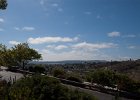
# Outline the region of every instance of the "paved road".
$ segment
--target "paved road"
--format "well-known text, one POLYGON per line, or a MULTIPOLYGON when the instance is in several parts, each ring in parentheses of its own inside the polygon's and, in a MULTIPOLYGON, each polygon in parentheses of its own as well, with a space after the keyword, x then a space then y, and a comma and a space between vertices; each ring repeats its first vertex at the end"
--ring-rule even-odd
MULTIPOLYGON (((93 91, 88 89, 81 88, 69 85, 63 84, 64 85, 68 87, 69 88, 73 89, 77 89, 81 91, 83 91, 92 95, 93 95, 99 99, 100 100, 116 100, 114 99, 115 97, 115 96, 108 94, 102 93, 97 91, 93 91)), ((120 97, 119 100, 132 100, 134 99, 129 99, 120 97)))
POLYGON ((12 72, 8 71, 5 70, 8 68, 4 67, 1 67, 0 73, 0 77, 1 76, 3 77, 0 79, 4 79, 4 80, 13 82, 14 79, 14 81, 21 78, 22 76, 23 78, 23 74, 19 73, 12 72))

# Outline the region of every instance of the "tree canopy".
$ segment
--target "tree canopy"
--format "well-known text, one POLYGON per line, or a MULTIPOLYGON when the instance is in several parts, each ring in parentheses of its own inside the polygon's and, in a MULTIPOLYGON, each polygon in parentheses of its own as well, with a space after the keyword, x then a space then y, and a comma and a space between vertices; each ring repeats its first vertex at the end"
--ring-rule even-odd
POLYGON ((6 9, 8 4, 7 5, 7 0, 0 0, 0 9, 5 10, 6 9))
POLYGON ((26 43, 21 43, 17 45, 16 45, 13 47, 9 49, 4 45, 1 44, 0 47, 0 64, 6 66, 10 67, 13 66, 18 66, 24 68, 26 64, 28 64, 30 61, 37 60, 41 59, 41 54, 40 54, 35 50, 29 47, 30 46, 26 43))

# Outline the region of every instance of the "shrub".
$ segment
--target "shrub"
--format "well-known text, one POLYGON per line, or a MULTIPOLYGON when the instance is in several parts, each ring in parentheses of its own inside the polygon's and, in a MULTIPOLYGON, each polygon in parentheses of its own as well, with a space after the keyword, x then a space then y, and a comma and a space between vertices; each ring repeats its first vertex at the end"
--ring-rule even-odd
POLYGON ((76 91, 71 90, 69 89, 65 86, 61 85, 59 81, 53 78, 45 77, 47 76, 37 76, 36 74, 36 76, 25 78, 22 79, 18 81, 10 88, 10 92, 9 95, 11 100, 95 100, 95 97, 92 96, 88 94, 82 92, 76 91))
POLYGON ((4 80, 1 80, 0 83, 0 100, 7 100, 8 99, 8 95, 9 91, 10 83, 8 83, 4 80))
POLYGON ((66 73, 63 68, 55 68, 53 71, 53 76, 61 78, 66 78, 66 73))
MULTIPOLYGON (((103 86, 111 86, 111 87, 114 87, 115 84, 115 78, 114 77, 115 77, 115 73, 114 72, 106 69, 99 69, 99 70, 96 70, 91 73, 90 76, 91 77, 91 80, 93 83, 97 83, 103 85, 103 86)), ((88 79, 89 81, 90 79, 88 79)), ((88 78, 90 78, 88 77, 88 78)))
POLYGON ((44 73, 45 72, 45 68, 44 67, 40 65, 35 65, 37 66, 31 66, 29 67, 29 71, 37 73, 44 73))
POLYGON ((79 78, 74 76, 70 76, 66 79, 68 80, 78 82, 82 83, 82 80, 79 78))

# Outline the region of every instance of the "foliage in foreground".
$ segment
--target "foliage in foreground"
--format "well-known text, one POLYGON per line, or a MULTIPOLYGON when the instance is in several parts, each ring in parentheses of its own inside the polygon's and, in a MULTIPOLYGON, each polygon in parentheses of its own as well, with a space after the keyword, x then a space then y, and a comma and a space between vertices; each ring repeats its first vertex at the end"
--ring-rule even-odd
POLYGON ((1 80, 0 83, 0 100, 8 100, 8 96, 10 84, 5 81, 6 80, 1 80))
MULTIPOLYGON (((96 100, 96 98, 88 94, 81 92, 77 90, 71 90, 61 84, 60 83, 59 81, 53 78, 51 78, 44 76, 37 76, 36 74, 36 76, 24 78, 19 80, 7 89, 8 88, 4 88, 7 90, 6 93, 3 91, 5 90, 1 91, 0 96, 4 97, 1 99, 3 100, 96 100), (4 92, 5 94, 1 94, 4 92)), ((4 87, 5 86, 1 86, 0 89, 4 87)))

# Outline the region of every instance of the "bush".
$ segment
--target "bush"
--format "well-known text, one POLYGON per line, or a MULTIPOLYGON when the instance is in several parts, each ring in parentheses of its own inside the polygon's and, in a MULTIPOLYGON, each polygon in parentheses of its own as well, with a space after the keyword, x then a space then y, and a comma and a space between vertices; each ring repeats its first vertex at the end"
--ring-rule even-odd
POLYGON ((0 100, 8 100, 8 95, 9 91, 10 83, 8 83, 4 80, 1 80, 0 83, 0 100))
POLYGON ((88 80, 91 80, 91 82, 101 84, 99 85, 108 86, 114 87, 114 86, 116 82, 114 76, 115 78, 115 73, 112 71, 105 69, 98 69, 100 70, 96 70, 89 74, 90 75, 90 79, 88 75, 88 80))
POLYGON ((122 90, 130 92, 139 93, 140 93, 139 91, 140 87, 140 83, 136 81, 133 80, 127 76, 122 74, 118 74, 116 75, 117 77, 117 83, 115 84, 117 84, 119 89, 122 90))
POLYGON ((62 78, 66 78, 66 73, 63 68, 55 68, 53 71, 53 76, 55 77, 62 78))
POLYGON ((32 76, 34 77, 30 77, 22 79, 16 82, 10 89, 10 94, 9 92, 10 96, 9 94, 11 100, 95 100, 95 97, 92 96, 88 94, 82 92, 76 91, 71 90, 66 87, 62 85, 61 85, 59 81, 53 78, 51 78, 44 76, 32 76))
POLYGON ((39 73, 44 73, 45 72, 45 68, 44 67, 40 65, 36 65, 34 68, 34 72, 39 73))
POLYGON ((82 83, 82 80, 79 78, 74 76, 70 76, 66 79, 68 80, 78 82, 82 83))
POLYGON ((45 68, 44 67, 40 65, 38 65, 34 66, 35 67, 31 66, 29 67, 29 71, 37 73, 44 73, 45 72, 45 68))

